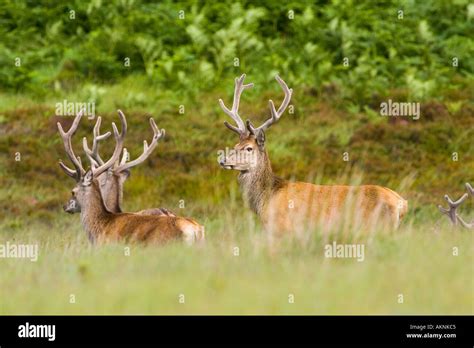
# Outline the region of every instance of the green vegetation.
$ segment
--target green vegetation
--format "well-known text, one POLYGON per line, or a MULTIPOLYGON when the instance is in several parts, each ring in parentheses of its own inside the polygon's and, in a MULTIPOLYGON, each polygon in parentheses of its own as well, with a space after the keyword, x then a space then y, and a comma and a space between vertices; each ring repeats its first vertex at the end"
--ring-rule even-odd
MULTIPOLYGON (((131 247, 130 256, 125 256, 124 246, 114 245, 91 249, 77 219, 59 214, 48 226, 30 225, 17 232, 23 242, 40 242, 40 258, 36 263, 25 260, 8 259, 2 260, 0 309, 2 313, 13 314, 229 314, 406 314, 472 313, 472 274, 469 269, 472 265, 472 235, 454 233, 444 224, 440 234, 434 234, 432 222, 412 228, 405 227, 395 235, 389 236, 380 233, 367 241, 365 248, 365 260, 359 263, 354 259, 324 259, 321 237, 302 244, 285 244, 276 249, 268 247, 263 231, 246 228, 253 225, 253 218, 224 207, 220 210, 223 217, 201 218, 208 228, 208 242, 204 248, 191 248, 178 245, 161 248, 151 247, 131 247), (459 256, 453 256, 453 245, 460 248, 459 256), (179 303, 181 293, 185 296, 185 304, 179 303), (234 256, 234 247, 239 247, 239 256, 234 256), (75 295, 75 304, 70 304, 70 295, 75 295), (399 294, 403 295, 403 304, 398 303, 399 294), (289 295, 294 295, 294 303, 289 303, 289 295)), ((0 243, 4 243, 4 237, 0 237, 0 243)))
POLYGON ((145 76, 148 84, 159 90, 172 90, 177 94, 196 95, 220 85, 226 76, 231 77, 245 70, 261 88, 278 71, 283 74, 290 84, 313 89, 320 93, 325 89, 334 90, 361 105, 378 95, 386 96, 389 88, 406 88, 410 98, 421 98, 439 95, 439 88, 465 86, 464 78, 472 77, 474 45, 468 34, 473 32, 474 6, 467 0, 424 2, 402 1, 361 2, 355 1, 302 1, 298 2, 248 1, 195 2, 191 1, 178 2, 167 0, 160 3, 132 1, 107 2, 103 1, 59 3, 48 3, 7 1, 2 4, 1 48, 0 79, 5 88, 20 91, 28 91, 41 96, 53 89, 58 92, 84 86, 84 78, 93 83, 113 83, 137 74, 145 76), (23 64, 15 69, 12 65, 18 56, 23 64), (349 59, 349 67, 342 65, 345 57, 349 59), (458 58, 458 66, 453 68, 453 58, 458 58), (239 66, 234 66, 235 58, 239 59, 239 66), (131 66, 125 64, 128 57, 131 66))
MULTIPOLYGON (((265 1, 184 2, 162 1, 158 4, 138 1, 48 3, 2 1, 0 11, 0 242, 39 243, 39 262, 0 258, 0 313, 167 313, 291 313, 320 314, 369 313, 472 313, 473 233, 453 228, 436 208, 447 192, 452 198, 462 196, 465 181, 474 183, 473 23, 474 7, 467 0, 424 2, 385 2, 331 1, 282 3, 265 1), (217 165, 217 150, 236 144, 236 136, 222 125, 227 116, 219 109, 218 98, 231 102, 234 78, 245 72, 256 86, 242 95, 241 115, 258 123, 269 117, 268 98, 280 103, 282 94, 273 78, 277 71, 294 90, 294 113, 287 113, 266 135, 274 170, 283 178, 330 184, 370 183, 391 187, 409 201, 409 213, 400 230, 393 234, 382 231, 370 236, 337 238, 342 242, 355 240, 366 244, 366 261, 325 259, 323 246, 334 238, 316 233, 310 240, 284 241, 278 246, 269 245, 261 226, 242 201, 234 172, 224 171, 217 165), (92 248, 81 228, 79 216, 68 216, 61 210, 74 184, 60 169, 56 162, 65 155, 55 124, 65 117, 54 116, 56 103, 95 101, 96 113, 103 117, 103 131, 118 119, 115 109, 122 108, 130 122, 126 145, 133 158, 140 153, 143 140, 152 137, 147 118, 150 114, 168 134, 146 162, 133 170, 124 190, 124 209, 130 211, 163 206, 182 215, 192 216, 207 227, 207 244, 204 248, 131 246, 131 256, 124 256, 124 244, 92 248), (421 102, 421 119, 380 117, 380 102, 388 100, 421 102), (76 304, 69 304, 69 294, 76 294, 76 304), (295 294, 295 304, 288 304, 288 294, 295 294), (186 304, 178 303, 179 294, 185 294, 186 304), (396 302, 399 293, 404 294, 404 304, 396 302), (453 247, 459 247, 459 256, 453 256, 453 247), (343 152, 349 153, 349 161, 343 161, 343 152), (239 247, 240 256, 234 256, 234 247, 239 247), (349 58, 349 66, 342 65, 345 57, 349 58)), ((82 136, 90 136, 95 120, 83 120, 73 145, 80 153, 82 136)), ((467 201, 460 214, 472 219, 473 203, 467 201)), ((104 157, 111 152, 111 146, 103 146, 104 157)))

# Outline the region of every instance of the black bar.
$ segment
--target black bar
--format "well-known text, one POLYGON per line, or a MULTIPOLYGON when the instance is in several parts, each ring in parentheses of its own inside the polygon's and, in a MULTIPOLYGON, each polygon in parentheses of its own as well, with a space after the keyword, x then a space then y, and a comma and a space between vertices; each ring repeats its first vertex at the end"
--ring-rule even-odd
POLYGON ((397 346, 403 344, 421 346, 460 346, 473 347, 473 316, 0 316, 0 348, 29 345, 38 346, 73 344, 123 345, 168 344, 217 344, 221 345, 233 343, 246 344, 283 344, 290 345, 310 343, 332 345, 341 344, 348 345, 387 344, 397 346), (31 325, 55 325, 55 340, 50 342, 47 337, 40 338, 19 337, 20 324, 25 332, 27 322, 31 331, 31 325), (452 337, 408 337, 407 334, 436 335, 449 335, 452 337))

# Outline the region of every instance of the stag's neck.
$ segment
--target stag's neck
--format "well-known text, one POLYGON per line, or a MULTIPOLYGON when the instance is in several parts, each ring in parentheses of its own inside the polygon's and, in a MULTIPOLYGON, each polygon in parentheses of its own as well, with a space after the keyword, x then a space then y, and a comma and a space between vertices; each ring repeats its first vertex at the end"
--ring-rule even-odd
POLYGON ((118 213, 122 212, 120 204, 121 201, 120 196, 117 192, 112 192, 111 194, 107 196, 103 196, 103 199, 105 203, 107 210, 111 212, 118 213))
POLYGON ((270 161, 268 157, 268 153, 265 151, 263 158, 259 162, 256 167, 249 171, 240 173, 238 179, 242 193, 252 211, 262 217, 262 213, 265 206, 275 192, 283 185, 284 181, 273 174, 270 161))
POLYGON ((96 182, 92 182, 92 190, 89 192, 85 203, 81 205, 81 222, 89 238, 92 242, 96 241, 100 235, 104 233, 105 229, 113 214, 108 211, 102 198, 99 186, 96 182))
POLYGON ((102 187, 101 185, 101 190, 102 198, 108 211, 115 213, 121 213, 123 183, 118 176, 114 175, 107 179, 107 181, 102 187))

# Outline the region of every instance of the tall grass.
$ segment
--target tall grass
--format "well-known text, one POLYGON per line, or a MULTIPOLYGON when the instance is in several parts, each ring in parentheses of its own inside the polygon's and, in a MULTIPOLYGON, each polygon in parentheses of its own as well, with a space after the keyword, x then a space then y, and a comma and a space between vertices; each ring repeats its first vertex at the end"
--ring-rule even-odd
POLYGON ((328 235, 316 231, 307 238, 285 238, 271 240, 261 227, 255 216, 244 207, 240 197, 234 197, 218 207, 208 207, 208 215, 198 213, 199 202, 190 203, 182 214, 191 214, 206 226, 207 243, 200 247, 186 247, 177 243, 161 247, 118 244, 96 247, 90 245, 81 227, 78 215, 71 216, 58 211, 52 220, 43 223, 23 217, 21 227, 17 227, 8 220, 0 225, 0 243, 39 244, 40 255, 37 262, 20 259, 2 259, 0 277, 0 314, 7 314, 415 314, 433 314, 472 313, 473 289, 472 281, 473 261, 472 234, 455 229, 444 220, 433 218, 426 209, 421 215, 410 214, 399 230, 392 232, 381 230, 356 236, 348 234, 328 235), (333 243, 357 243, 365 246, 364 260, 360 262, 355 258, 338 259, 325 257, 325 245, 333 243), (399 303, 399 295, 403 295, 403 303, 399 303), (74 295, 75 303, 69 302, 74 295))
MULTIPOLYGON (((40 242, 41 257, 37 263, 21 260, 5 260, 0 277, 2 287, 1 308, 3 314, 191 314, 277 314, 370 314, 423 313, 430 314, 453 313, 472 313, 472 272, 472 237, 467 234, 455 234, 447 228, 441 236, 430 233, 431 225, 420 226, 417 230, 403 230, 395 237, 378 236, 367 242, 365 261, 325 259, 323 255, 323 245, 282 247, 278 251, 268 249, 260 231, 242 231, 240 236, 225 236, 229 229, 209 230, 207 246, 197 249, 174 245, 160 248, 131 246, 131 256, 124 256, 124 246, 114 245, 101 248, 89 247, 79 228, 72 228, 64 221, 53 228, 53 236, 50 229, 33 226, 24 234, 16 237, 17 242, 40 242), (460 256, 452 256, 454 246, 460 248, 460 256), (76 304, 69 303, 71 293, 76 296, 76 304), (185 294, 185 304, 179 302, 179 294, 185 294), (399 293, 404 295, 404 304, 398 303, 399 293), (296 302, 288 303, 290 294, 294 296, 296 302), (235 256, 235 247, 239 247, 239 256, 235 256)), ((211 225, 222 225, 223 221, 215 221, 211 225)))

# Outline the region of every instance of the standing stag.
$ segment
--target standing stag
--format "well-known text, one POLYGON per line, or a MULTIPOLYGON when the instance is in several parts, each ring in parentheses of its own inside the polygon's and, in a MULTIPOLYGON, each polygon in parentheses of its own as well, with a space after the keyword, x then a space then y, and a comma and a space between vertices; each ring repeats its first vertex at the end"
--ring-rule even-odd
POLYGON ((468 183, 465 184, 467 192, 468 193, 464 193, 462 197, 455 201, 451 200, 451 198, 446 194, 444 197, 448 203, 449 209, 444 208, 440 205, 437 205, 441 213, 448 216, 453 225, 457 225, 459 221, 459 223, 464 227, 468 229, 474 229, 474 220, 469 223, 464 220, 456 211, 459 206, 466 200, 469 195, 474 197, 474 190, 472 186, 468 183))
MULTIPOLYGON (((115 165, 119 172, 139 163, 145 159, 164 135, 164 130, 159 130, 152 119, 150 122, 154 131, 154 137, 150 147, 144 140, 144 154, 134 161, 127 167, 124 158, 117 167, 123 147, 123 143, 126 132, 126 127, 119 133, 115 124, 112 124, 116 144, 111 158, 106 163, 99 164, 93 152, 98 147, 94 142, 92 151, 87 145, 87 141, 84 137, 83 146, 91 162, 91 169, 86 172, 83 168, 80 159, 74 155, 71 144, 71 138, 77 128, 80 117, 76 117, 71 128, 67 133, 58 125, 65 147, 68 156, 76 169, 69 169, 61 160, 60 165, 67 174, 75 179, 77 184, 72 191, 72 197, 65 209, 70 212, 76 212, 80 211, 82 224, 92 242, 101 243, 115 241, 123 241, 154 243, 162 243, 173 240, 183 240, 189 244, 199 241, 204 240, 204 227, 193 220, 164 213, 158 214, 129 213, 113 212, 108 209, 101 188, 101 178, 115 165)), ((94 132, 95 139, 102 140, 111 134, 99 135, 98 130, 94 132)), ((123 126, 125 118, 120 111, 123 126)))
POLYGON ((292 182, 279 178, 273 173, 268 153, 265 146, 265 131, 278 122, 290 102, 292 91, 280 77, 276 75, 276 79, 284 92, 284 99, 277 111, 272 100, 269 101, 271 117, 259 127, 255 128, 249 120, 245 123, 239 115, 239 102, 243 90, 253 87, 253 84, 244 84, 245 74, 235 80, 235 88, 232 108, 228 109, 220 98, 219 103, 224 112, 234 120, 235 126, 224 121, 225 126, 239 135, 239 141, 231 155, 226 155, 220 162, 221 167, 239 171, 238 180, 244 196, 250 207, 260 218, 266 230, 279 233, 286 232, 302 231, 313 228, 318 224, 327 227, 333 226, 347 218, 351 219, 351 226, 362 226, 369 227, 382 223, 387 224, 391 227, 397 227, 401 218, 407 213, 407 201, 395 192, 387 188, 374 185, 353 186, 337 185, 317 185, 301 182, 292 182))

